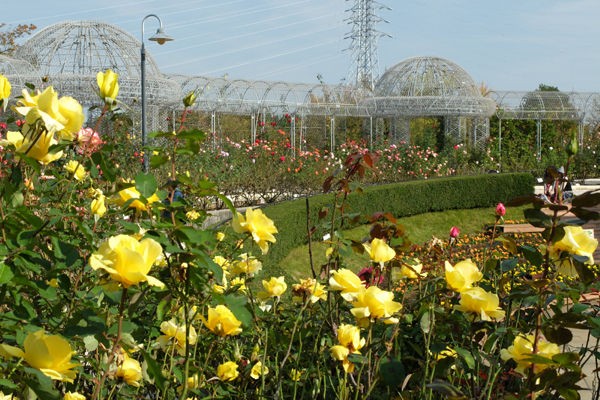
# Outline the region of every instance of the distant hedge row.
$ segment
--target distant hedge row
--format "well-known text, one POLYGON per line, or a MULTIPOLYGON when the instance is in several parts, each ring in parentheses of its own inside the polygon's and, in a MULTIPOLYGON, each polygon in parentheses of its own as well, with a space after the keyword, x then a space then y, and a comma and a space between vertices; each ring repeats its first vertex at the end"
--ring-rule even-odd
MULTIPOLYGON (((534 193, 534 177, 527 173, 513 173, 511 174, 490 174, 474 176, 465 176, 414 181, 367 187, 360 192, 353 192, 348 196, 346 213, 359 213, 363 215, 370 215, 376 212, 389 212, 398 218, 425 213, 455 209, 467 209, 493 206, 500 202, 505 202, 515 197, 534 193)), ((274 266, 293 249, 307 242, 307 226, 306 199, 303 198, 266 207, 263 212, 273 220, 279 231, 276 245, 272 246, 263 261, 270 266, 274 266)), ((310 218, 309 225, 313 226, 317 223, 318 211, 331 206, 334 194, 324 194, 308 198, 310 218)), ((320 240, 325 232, 318 229, 313 236, 315 240, 320 240)))

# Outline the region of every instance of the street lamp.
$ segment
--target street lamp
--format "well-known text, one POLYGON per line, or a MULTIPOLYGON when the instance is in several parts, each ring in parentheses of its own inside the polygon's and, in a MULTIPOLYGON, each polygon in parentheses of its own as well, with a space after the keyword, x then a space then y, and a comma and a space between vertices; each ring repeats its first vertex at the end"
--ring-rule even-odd
POLYGON ((149 161, 147 152, 144 149, 147 143, 146 126, 146 114, 145 75, 145 63, 146 57, 144 41, 144 24, 147 19, 152 17, 159 21, 159 27, 154 35, 148 39, 154 41, 161 45, 168 41, 172 41, 174 39, 164 33, 162 22, 158 16, 154 14, 148 14, 143 18, 141 26, 141 105, 142 109, 141 114, 142 141, 143 161, 143 171, 146 173, 149 169, 149 161))

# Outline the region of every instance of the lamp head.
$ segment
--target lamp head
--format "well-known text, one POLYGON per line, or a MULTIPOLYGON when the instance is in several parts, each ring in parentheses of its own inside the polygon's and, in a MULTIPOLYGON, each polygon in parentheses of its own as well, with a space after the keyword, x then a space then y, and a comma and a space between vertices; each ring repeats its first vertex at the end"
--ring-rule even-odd
POLYGON ((165 34, 164 31, 161 26, 161 28, 157 29, 157 32, 151 37, 148 40, 157 42, 160 45, 164 44, 165 42, 174 40, 173 38, 165 34))

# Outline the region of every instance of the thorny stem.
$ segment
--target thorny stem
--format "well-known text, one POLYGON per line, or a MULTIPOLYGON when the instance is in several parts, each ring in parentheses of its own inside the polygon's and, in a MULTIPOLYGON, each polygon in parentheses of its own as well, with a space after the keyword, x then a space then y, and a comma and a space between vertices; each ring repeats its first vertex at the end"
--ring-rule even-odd
POLYGON ((110 367, 117 354, 117 353, 120 348, 119 343, 121 339, 122 331, 122 325, 127 295, 127 287, 123 287, 119 308, 118 321, 118 326, 117 335, 114 339, 113 346, 108 358, 107 363, 107 369, 103 373, 95 388, 92 398, 95 399, 100 400, 100 394, 103 384, 107 377, 109 373, 110 367))

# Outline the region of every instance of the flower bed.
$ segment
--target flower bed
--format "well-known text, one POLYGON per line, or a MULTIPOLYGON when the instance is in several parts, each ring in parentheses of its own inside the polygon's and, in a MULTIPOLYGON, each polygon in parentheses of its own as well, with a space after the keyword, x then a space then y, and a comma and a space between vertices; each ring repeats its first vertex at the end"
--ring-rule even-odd
MULTIPOLYGON (((119 148, 110 141, 102 145, 92 138, 102 123, 118 131, 121 120, 114 117, 118 103, 118 77, 110 70, 98 74, 98 89, 103 105, 98 124, 91 131, 81 131, 84 111, 74 98, 61 97, 50 87, 38 93, 25 92, 14 108, 22 122, 6 119, 8 131, 3 139, 0 208, 0 391, 3 398, 75 399, 328 398, 469 398, 577 398, 582 363, 598 357, 593 345, 572 351, 563 346, 572 343, 569 328, 585 329, 594 340, 600 336, 600 323, 595 306, 579 303, 579 295, 595 287, 596 276, 591 255, 598 244, 578 227, 564 226, 557 216, 564 206, 539 202, 533 195, 520 199, 514 204, 529 204, 528 222, 544 228, 541 241, 516 242, 509 237, 488 236, 464 256, 457 245, 428 250, 408 248, 395 218, 384 210, 368 217, 372 227, 366 243, 346 241, 337 229, 347 215, 347 196, 376 164, 370 152, 352 150, 342 161, 342 172, 323 181, 331 196, 331 211, 320 213, 314 228, 329 230, 327 262, 296 282, 263 274, 261 259, 276 246, 286 221, 276 224, 260 210, 250 209, 234 218, 229 239, 222 232, 199 228, 207 214, 194 207, 198 199, 218 198, 235 213, 232 203, 202 174, 186 174, 181 160, 199 153, 204 133, 185 129, 185 118, 176 132, 154 133, 163 146, 149 149, 151 166, 169 171, 169 181, 159 184, 153 174, 126 169, 119 148), (362 278, 345 267, 344 259, 351 252, 367 254, 372 264, 362 278)), ((595 216, 589 209, 599 203, 598 192, 573 199, 572 212, 583 220, 595 216)), ((10 90, 9 82, 0 76, 0 97, 6 105, 10 90)), ((495 219, 500 222, 503 212, 498 206, 495 219)))

